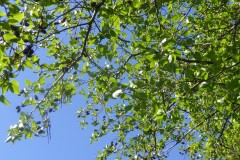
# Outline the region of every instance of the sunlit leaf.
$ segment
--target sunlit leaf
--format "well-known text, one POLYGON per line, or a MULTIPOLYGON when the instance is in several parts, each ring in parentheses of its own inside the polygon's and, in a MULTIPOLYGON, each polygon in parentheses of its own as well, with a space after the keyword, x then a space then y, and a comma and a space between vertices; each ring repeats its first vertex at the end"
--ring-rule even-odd
POLYGON ((10 89, 13 93, 18 94, 20 93, 19 85, 18 81, 14 80, 11 81, 10 89))
POLYGON ((19 23, 24 17, 24 13, 22 12, 18 12, 20 13, 17 13, 13 15, 13 19, 17 20, 19 23))

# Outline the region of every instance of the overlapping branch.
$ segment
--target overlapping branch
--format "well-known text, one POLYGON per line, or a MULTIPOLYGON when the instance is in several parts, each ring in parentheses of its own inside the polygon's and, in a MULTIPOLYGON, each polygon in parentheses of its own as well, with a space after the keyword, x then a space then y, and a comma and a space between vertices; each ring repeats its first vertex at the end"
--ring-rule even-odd
POLYGON ((47 91, 44 96, 43 98, 38 104, 31 112, 31 115, 33 115, 36 109, 38 109, 42 103, 46 101, 46 99, 51 92, 54 88, 64 76, 69 70, 71 68, 80 61, 83 56, 88 56, 86 52, 86 49, 89 35, 91 31, 93 22, 94 22, 95 17, 96 17, 99 10, 102 5, 104 5, 105 0, 104 0, 98 4, 95 8, 94 14, 92 16, 89 22, 87 23, 88 25, 87 33, 86 34, 83 45, 82 50, 71 64, 64 69, 63 72, 55 81, 47 91))

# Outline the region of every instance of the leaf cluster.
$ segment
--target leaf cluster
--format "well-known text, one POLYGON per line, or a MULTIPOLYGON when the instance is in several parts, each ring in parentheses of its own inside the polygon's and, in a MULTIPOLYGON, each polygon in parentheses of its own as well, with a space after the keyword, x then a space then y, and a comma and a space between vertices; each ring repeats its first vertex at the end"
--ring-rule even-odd
POLYGON ((10 100, 5 96, 8 91, 26 98, 16 109, 21 116, 18 123, 10 128, 7 142, 19 140, 23 137, 30 138, 34 136, 50 136, 50 114, 66 104, 71 103, 73 97, 83 95, 87 103, 81 105, 77 113, 80 123, 83 128, 89 125, 96 127, 91 138, 91 142, 97 141, 102 137, 114 132, 116 136, 99 154, 97 159, 104 159, 111 156, 117 159, 166 159, 174 147, 178 147, 181 155, 186 155, 193 159, 239 159, 239 148, 240 84, 239 68, 240 64, 240 45, 239 40, 240 16, 240 3, 234 0, 228 1, 195 1, 119 0, 99 0, 95 1, 55 0, 43 1, 19 0, 15 2, 0 1, 3 8, 0 12, 0 28, 1 32, 0 51, 0 85, 1 92, 0 101, 6 105, 10 105, 10 100), (23 90, 21 89, 18 80, 19 75, 31 69, 33 79, 26 77, 23 90))

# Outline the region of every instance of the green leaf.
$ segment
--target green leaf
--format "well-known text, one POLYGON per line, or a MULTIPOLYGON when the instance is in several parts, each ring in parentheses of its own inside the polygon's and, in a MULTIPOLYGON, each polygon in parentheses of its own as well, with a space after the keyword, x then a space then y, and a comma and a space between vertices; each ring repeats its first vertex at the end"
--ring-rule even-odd
POLYGON ((0 12, 0 17, 2 17, 6 15, 5 12, 1 11, 0 12))
POLYGON ((234 53, 233 56, 233 60, 236 64, 237 63, 240 61, 240 54, 238 54, 234 53))
POLYGON ((19 8, 16 4, 10 4, 9 7, 10 13, 14 14, 15 12, 15 14, 19 13, 20 9, 19 8))
POLYGON ((70 44, 73 46, 79 42, 75 39, 77 38, 72 37, 70 40, 70 44))
POLYGON ((22 20, 24 17, 24 12, 21 12, 17 13, 13 15, 13 19, 17 20, 18 22, 22 21, 22 20))
POLYGON ((31 69, 33 69, 34 68, 32 62, 31 61, 27 59, 24 64, 25 64, 25 66, 31 69))
POLYGON ((25 82, 26 86, 31 86, 31 84, 32 84, 30 80, 27 79, 23 82, 25 82))
POLYGON ((126 113, 130 111, 133 107, 132 105, 128 105, 125 107, 125 111, 126 113))
POLYGON ((18 38, 13 34, 9 33, 7 33, 3 35, 4 40, 7 41, 16 42, 18 38))
POLYGON ((11 83, 10 87, 9 87, 12 92, 16 94, 19 94, 20 92, 19 85, 18 81, 14 80, 12 80, 11 83))
POLYGON ((32 123, 32 128, 35 133, 38 129, 38 126, 36 122, 34 120, 32 123))
POLYGON ((110 30, 110 35, 113 37, 117 37, 117 35, 115 31, 114 30, 110 30))
POLYGON ((31 131, 27 131, 25 135, 25 136, 27 139, 31 139, 33 137, 33 133, 31 131))
POLYGON ((42 76, 38 79, 38 83, 42 85, 43 84, 45 84, 45 78, 46 77, 42 76))
POLYGON ((8 91, 9 87, 9 83, 4 83, 6 84, 1 86, 2 94, 4 94, 8 91))
POLYGON ((133 0, 133 5, 135 8, 139 8, 140 7, 142 3, 141 4, 141 0, 133 0))
POLYGON ((2 102, 4 104, 8 106, 11 104, 5 97, 6 96, 1 95, 0 98, 0 102, 2 102))

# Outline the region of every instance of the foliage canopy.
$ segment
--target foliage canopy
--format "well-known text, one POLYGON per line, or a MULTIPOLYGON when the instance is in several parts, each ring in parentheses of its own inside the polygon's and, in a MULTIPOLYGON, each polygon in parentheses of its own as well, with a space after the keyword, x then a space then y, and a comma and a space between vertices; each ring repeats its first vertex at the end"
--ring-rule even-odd
POLYGON ((10 128, 7 142, 14 142, 24 137, 29 138, 49 134, 50 120, 49 116, 52 111, 58 110, 60 105, 70 103, 73 96, 85 95, 86 105, 80 106, 77 115, 83 128, 91 124, 97 128, 91 138, 92 142, 112 132, 118 135, 99 155, 98 159, 102 159, 112 156, 121 159, 125 157, 143 159, 165 159, 173 148, 177 147, 181 150, 181 154, 186 154, 193 159, 240 159, 240 86, 240 55, 239 51, 240 3, 236 0, 226 1, 210 0, 206 1, 198 0, 103 0, 90 1, 86 0, 18 0, 14 2, 6 0, 1 0, 0 23, 1 36, 0 49, 0 83, 1 93, 0 100, 4 105, 9 105, 11 100, 5 94, 10 92, 26 98, 17 108, 17 112, 21 115, 18 123, 10 128), (24 71, 32 75, 24 79, 25 87, 20 89, 18 78, 24 71))

